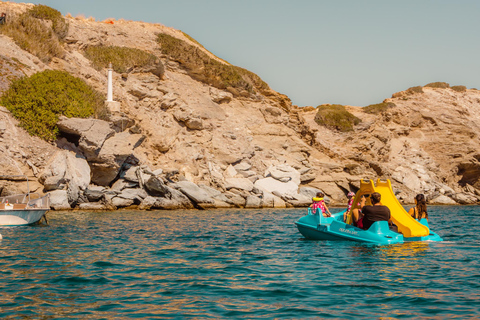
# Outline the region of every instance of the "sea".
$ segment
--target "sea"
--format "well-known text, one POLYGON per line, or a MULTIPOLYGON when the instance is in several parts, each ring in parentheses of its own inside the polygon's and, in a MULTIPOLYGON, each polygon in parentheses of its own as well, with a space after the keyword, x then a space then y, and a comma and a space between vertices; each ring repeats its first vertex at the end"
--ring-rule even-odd
POLYGON ((170 211, 48 212, 48 224, 0 229, 3 238, 0 242, 0 319, 360 319, 480 319, 480 206, 429 206, 429 221, 431 228, 443 238, 444 242, 419 242, 391 245, 371 245, 347 241, 317 241, 304 239, 293 223, 306 213, 305 209, 248 209, 170 211))

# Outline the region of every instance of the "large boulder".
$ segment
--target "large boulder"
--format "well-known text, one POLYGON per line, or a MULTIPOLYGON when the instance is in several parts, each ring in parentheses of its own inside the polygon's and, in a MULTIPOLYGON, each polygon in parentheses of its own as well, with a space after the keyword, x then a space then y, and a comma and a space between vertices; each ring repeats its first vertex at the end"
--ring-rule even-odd
POLYGON ((133 150, 141 144, 145 137, 140 134, 131 134, 128 132, 120 132, 105 141, 95 161, 90 162, 92 173, 92 180, 95 184, 103 186, 108 186, 117 176, 126 159, 133 153, 133 150))
POLYGON ((114 135, 115 131, 111 127, 109 122, 101 120, 95 119, 69 118, 61 117, 57 124, 60 131, 68 134, 78 136, 79 140, 78 146, 88 160, 91 160, 96 158, 104 142, 109 138, 114 135))
POLYGON ((54 190, 56 191, 49 192, 50 198, 50 207, 55 210, 64 210, 71 209, 71 207, 68 200, 68 195, 66 190, 54 190))
POLYGON ((179 181, 179 182, 172 184, 172 187, 179 190, 194 202, 198 204, 203 203, 209 204, 214 203, 214 201, 205 190, 204 190, 195 184, 191 182, 187 181, 179 181))
POLYGON ((84 210, 92 210, 96 211, 103 210, 111 210, 112 208, 104 203, 102 202, 85 202, 87 203, 82 203, 78 205, 79 209, 84 210))
POLYGON ((152 196, 148 196, 142 200, 138 207, 139 210, 150 210, 153 206, 154 208, 155 203, 157 200, 158 199, 152 196))
POLYGON ((133 199, 128 199, 121 197, 117 196, 117 197, 112 198, 112 203, 115 207, 119 208, 120 207, 127 207, 135 203, 133 199))
POLYGON ((457 203, 462 204, 474 204, 478 202, 478 201, 477 197, 472 194, 464 193, 457 193, 452 196, 452 197, 457 203))
POLYGON ((265 173, 265 177, 271 177, 282 182, 290 182, 290 181, 294 183, 298 186, 300 184, 301 180, 300 178, 301 176, 300 172, 294 168, 286 164, 280 164, 282 165, 271 166, 267 169, 265 173))
POLYGON ((259 197, 252 195, 251 195, 246 198, 245 208, 260 208, 262 205, 262 199, 259 198, 259 197))
POLYGON ((168 197, 157 197, 155 203, 153 207, 161 209, 173 210, 176 209, 192 209, 193 205, 189 198, 181 192, 175 189, 169 188, 170 189, 168 197))
POLYGON ((90 168, 85 158, 82 156, 66 150, 63 150, 56 152, 52 158, 44 169, 39 178, 39 182, 46 184, 46 189, 60 189, 60 185, 65 184, 68 196, 68 200, 70 204, 76 202, 85 189, 86 190, 90 183, 90 168))
POLYGON ((254 185, 257 189, 268 192, 273 194, 274 193, 278 194, 282 196, 294 195, 298 193, 298 184, 292 181, 282 182, 271 177, 266 177, 268 178, 259 179, 255 181, 254 185))
POLYGON ((252 191, 254 187, 254 184, 249 179, 245 178, 229 178, 225 179, 225 188, 228 190, 234 188, 243 190, 248 191, 252 191))
POLYGON ((112 192, 113 191, 120 192, 124 189, 127 188, 133 188, 138 187, 138 183, 125 180, 126 179, 121 179, 121 178, 116 181, 115 181, 111 187, 112 192))
POLYGON ((93 202, 99 201, 99 200, 103 198, 105 188, 103 187, 91 185, 84 191, 84 194, 88 200, 88 201, 93 202))
POLYGON ((165 184, 162 179, 156 176, 151 176, 145 183, 145 188, 151 195, 161 197, 167 197, 171 194, 170 193, 171 188, 168 188, 165 184))
POLYGON ((44 191, 62 190, 66 188, 66 182, 63 176, 52 176, 47 178, 46 178, 43 184, 44 186, 44 191))
POLYGON ((145 190, 137 188, 126 188, 122 190, 122 192, 117 196, 127 199, 136 200, 140 202, 141 201, 148 196, 148 195, 145 190))
POLYGON ((312 202, 312 200, 311 198, 301 194, 298 194, 293 196, 293 199, 289 199, 288 202, 295 207, 305 207, 309 206, 312 202))
POLYGON ((300 194, 307 197, 311 199, 311 198, 315 197, 318 192, 322 192, 320 189, 311 187, 301 187, 299 190, 299 194, 300 194))
POLYGON ((436 197, 429 201, 429 204, 444 205, 453 205, 457 204, 455 201, 447 196, 443 195, 439 195, 441 196, 436 197))
POLYGON ((286 204, 285 201, 278 197, 268 192, 263 192, 262 206, 266 208, 286 208, 286 204))
POLYGON ((226 202, 236 207, 240 207, 238 208, 244 207, 246 202, 245 198, 237 194, 228 191, 224 194, 227 199, 226 202))

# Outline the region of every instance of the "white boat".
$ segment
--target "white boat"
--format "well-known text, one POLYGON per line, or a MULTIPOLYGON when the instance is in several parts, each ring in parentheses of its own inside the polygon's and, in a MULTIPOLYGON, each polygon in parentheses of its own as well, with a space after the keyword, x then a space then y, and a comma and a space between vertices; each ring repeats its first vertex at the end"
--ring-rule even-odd
POLYGON ((35 193, 27 193, 29 194, 11 195, 13 196, 0 197, 0 226, 15 226, 32 224, 38 222, 41 218, 45 216, 46 212, 50 210, 49 198, 48 194, 42 197, 35 193))

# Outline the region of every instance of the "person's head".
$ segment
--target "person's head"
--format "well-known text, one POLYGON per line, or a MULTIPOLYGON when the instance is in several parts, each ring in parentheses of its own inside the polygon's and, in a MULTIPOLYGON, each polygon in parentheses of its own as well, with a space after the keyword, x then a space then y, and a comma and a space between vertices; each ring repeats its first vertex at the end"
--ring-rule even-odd
POLYGON ((424 214, 427 218, 428 216, 427 211, 426 200, 424 194, 417 194, 415 197, 415 201, 419 217, 420 219, 424 214))
POLYGON ((424 194, 417 194, 415 197, 415 201, 417 204, 420 203, 426 203, 425 197, 424 194))
POLYGON ((355 193, 354 192, 350 192, 347 194, 347 198, 350 199, 354 197, 355 197, 355 193))
POLYGON ((381 194, 377 192, 373 192, 375 193, 372 193, 370 199, 371 197, 371 201, 373 205, 378 204, 376 203, 380 203, 381 199, 381 194))
POLYGON ((316 197, 319 198, 324 198, 324 193, 320 191, 321 192, 317 192, 316 197))

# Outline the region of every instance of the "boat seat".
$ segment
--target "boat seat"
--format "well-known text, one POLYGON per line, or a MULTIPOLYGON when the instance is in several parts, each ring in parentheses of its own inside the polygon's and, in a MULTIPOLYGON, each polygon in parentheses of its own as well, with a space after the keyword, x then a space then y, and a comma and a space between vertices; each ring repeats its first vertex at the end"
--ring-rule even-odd
POLYGON ((28 204, 13 204, 13 210, 25 209, 27 205, 28 204))

